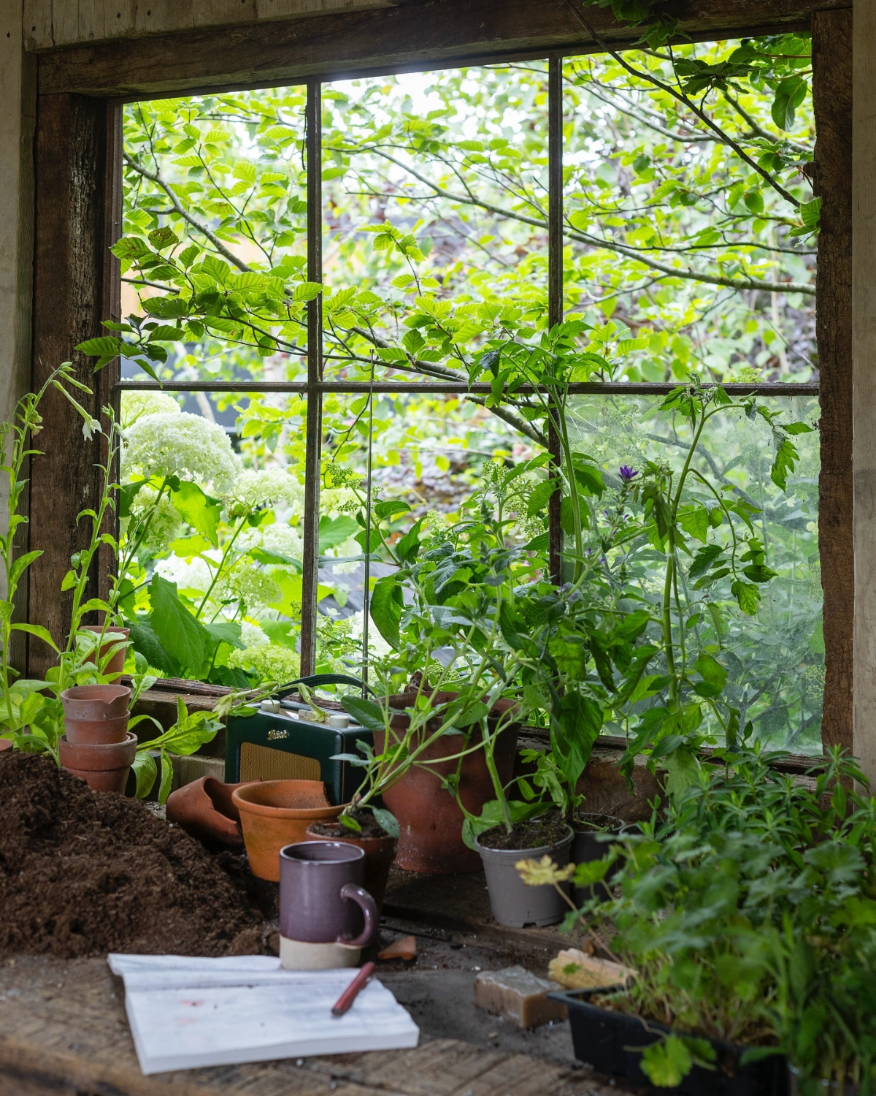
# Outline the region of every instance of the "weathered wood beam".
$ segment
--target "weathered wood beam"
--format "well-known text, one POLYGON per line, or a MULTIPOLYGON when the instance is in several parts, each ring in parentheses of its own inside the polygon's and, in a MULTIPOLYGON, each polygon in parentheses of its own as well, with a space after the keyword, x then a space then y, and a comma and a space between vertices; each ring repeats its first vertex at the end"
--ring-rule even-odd
POLYGON ((822 740, 825 746, 840 745, 852 750, 852 697, 853 675, 852 649, 855 587, 852 523, 853 498, 852 455, 852 163, 852 11, 817 12, 813 19, 814 108, 816 127, 814 192, 822 198, 821 229, 819 236, 816 308, 816 333, 820 374, 821 432, 821 468, 819 484, 819 547, 822 565, 826 667, 822 740))
MULTIPOLYGON (((79 93, 105 97, 143 98, 224 87, 245 88, 299 82, 309 76, 335 77, 358 74, 445 67, 464 62, 494 62, 557 51, 584 54, 601 48, 585 33, 564 0, 417 0, 391 9, 359 11, 235 27, 223 27, 134 40, 115 40, 40 53, 39 84, 40 94, 79 93)), ((679 19, 679 33, 687 39, 707 40, 794 29, 808 29, 815 10, 850 8, 850 0, 678 0, 673 12, 679 19)), ((586 19, 607 43, 628 47, 639 39, 641 30, 616 22, 607 8, 586 8, 586 19)))
MULTIPOLYGON (((37 389, 60 362, 73 360, 79 380, 93 386, 92 363, 72 347, 99 332, 106 301, 104 285, 105 258, 107 105, 99 99, 64 95, 38 99, 36 149, 36 211, 34 276, 32 388, 37 389)), ((34 444, 44 454, 33 459, 30 482, 29 549, 44 552, 29 571, 29 621, 46 627, 59 645, 69 629, 72 594, 61 592, 61 583, 70 566, 71 555, 87 544, 88 522, 77 524, 77 513, 99 502, 99 478, 95 467, 102 455, 100 437, 84 440, 81 417, 58 392, 49 392, 42 407, 43 427, 34 444)), ((31 676, 41 676, 54 660, 53 652, 41 640, 29 637, 28 670, 31 676)), ((99 418, 100 392, 76 395, 94 417, 99 418)))

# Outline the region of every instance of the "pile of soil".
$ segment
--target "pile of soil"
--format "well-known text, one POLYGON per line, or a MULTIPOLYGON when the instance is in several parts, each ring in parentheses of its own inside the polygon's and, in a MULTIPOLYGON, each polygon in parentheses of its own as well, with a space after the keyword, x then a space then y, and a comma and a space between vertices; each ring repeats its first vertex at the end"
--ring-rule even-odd
POLYGON ((267 934, 273 927, 265 922, 276 913, 277 887, 253 879, 242 857, 229 853, 210 855, 199 842, 152 814, 143 803, 113 794, 98 793, 45 757, 10 751, 0 757, 0 953, 41 954, 64 958, 103 955, 110 951, 150 954, 164 953, 206 956, 265 953, 267 934))
POLYGON ((561 814, 554 812, 538 818, 515 823, 510 834, 502 824, 480 834, 478 840, 480 845, 487 848, 501 850, 526 850, 559 844, 568 836, 568 828, 561 814))

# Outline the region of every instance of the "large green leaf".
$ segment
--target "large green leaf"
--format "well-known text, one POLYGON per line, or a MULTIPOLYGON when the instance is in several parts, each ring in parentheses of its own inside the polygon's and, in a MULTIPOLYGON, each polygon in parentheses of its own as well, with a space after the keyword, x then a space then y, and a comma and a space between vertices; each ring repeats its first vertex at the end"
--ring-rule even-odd
POLYGON ((196 484, 185 481, 180 483, 178 490, 173 492, 171 497, 174 507, 193 528, 207 538, 214 548, 218 546, 218 537, 217 532, 222 506, 220 501, 207 495, 196 484))
POLYGON ((400 635, 399 628, 404 604, 401 586, 394 575, 388 575, 379 579, 375 585, 370 598, 370 615, 383 638, 395 649, 400 645, 400 635))
POLYGON ((152 607, 151 622, 154 632, 163 649, 183 666, 193 672, 197 672, 203 663, 210 639, 210 633, 195 618, 179 597, 176 585, 154 574, 150 587, 150 599, 152 607))

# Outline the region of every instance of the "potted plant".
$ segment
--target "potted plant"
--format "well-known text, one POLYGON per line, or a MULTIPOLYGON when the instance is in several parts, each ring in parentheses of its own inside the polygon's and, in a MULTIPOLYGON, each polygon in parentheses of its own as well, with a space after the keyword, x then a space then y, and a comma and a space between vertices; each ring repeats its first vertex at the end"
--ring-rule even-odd
MULTIPOLYGON (((855 764, 835 751, 804 783, 777 771, 760 751, 743 748, 721 752, 716 763, 699 765, 695 780, 671 802, 666 820, 629 835, 602 860, 577 869, 578 883, 594 884, 619 860, 620 896, 603 902, 598 895, 579 914, 596 928, 604 919, 615 931, 610 948, 617 959, 635 972, 627 985, 609 993, 567 995, 576 1053, 596 1067, 685 1094, 785 1092, 788 1082, 785 1057, 799 1073, 802 1092, 823 1091, 822 1080, 860 1083, 862 1092, 872 1089, 875 1053, 866 963, 876 955, 876 907, 872 895, 876 856, 876 801, 849 789, 865 780, 855 764)), ((556 886, 568 877, 557 872, 556 886)))

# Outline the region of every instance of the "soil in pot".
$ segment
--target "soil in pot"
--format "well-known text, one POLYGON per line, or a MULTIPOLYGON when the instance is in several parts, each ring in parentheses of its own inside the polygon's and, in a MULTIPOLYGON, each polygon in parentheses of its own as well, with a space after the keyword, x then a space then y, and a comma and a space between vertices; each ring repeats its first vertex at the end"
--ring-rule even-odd
POLYGON ((493 916, 498 923, 512 927, 543 926, 559 923, 569 909, 568 903, 553 885, 529 886, 521 878, 516 866, 523 859, 540 859, 547 854, 559 868, 568 864, 573 832, 558 814, 517 824, 510 834, 501 826, 481 834, 475 842, 484 866, 493 916))
MULTIPOLYGON (((480 857, 462 841, 463 814, 454 797, 442 785, 442 778, 456 774, 459 762, 455 758, 472 740, 462 734, 445 734, 430 744, 419 756, 418 762, 394 785, 382 793, 383 803, 398 820, 400 831, 396 864, 404 869, 433 874, 473 872, 480 869, 480 857)), ((482 750, 476 750, 465 757, 460 770, 459 796, 466 809, 479 816, 485 803, 496 796, 482 750)), ((496 746, 495 762, 502 783, 507 784, 512 779, 519 724, 509 722, 500 735, 496 746)), ((389 698, 389 705, 400 710, 390 724, 397 735, 403 735, 409 724, 409 717, 402 709, 412 706, 414 693, 403 693, 389 698)), ((514 702, 501 699, 493 709, 495 719, 508 712, 514 702)), ((436 693, 433 698, 436 704, 455 699, 457 693, 436 693)), ((440 728, 440 718, 427 723, 423 735, 440 728)), ((375 732, 375 751, 384 749, 385 736, 375 732)))
POLYGON ((355 816, 362 828, 361 832, 353 831, 338 822, 318 822, 310 825, 307 830, 307 837, 313 839, 338 841, 360 847, 365 852, 364 881, 363 886, 374 899, 380 912, 382 908, 390 867, 396 856, 397 839, 386 833, 369 812, 363 812, 355 816))
MULTIPOLYGON (((638 1086, 651 1083, 641 1068, 642 1050, 657 1041, 668 1029, 662 1024, 604 1006, 608 1001, 591 991, 582 990, 550 995, 567 1005, 575 1054, 578 1059, 591 1065, 600 1073, 622 1077, 638 1086)), ((788 1077, 786 1060, 777 1054, 743 1066, 741 1058, 745 1048, 723 1041, 709 1039, 716 1052, 715 1069, 695 1065, 678 1086, 660 1088, 660 1092, 677 1093, 681 1096, 788 1096, 788 1077)))
POLYGON ((156 816, 140 801, 96 793, 46 757, 14 751, 0 754, 0 800, 4 807, 0 833, 0 954, 40 954, 63 958, 105 955, 108 951, 213 956, 270 952, 265 942, 277 915, 277 887, 253 879, 242 856, 226 852, 211 856, 200 843, 156 816))
POLYGON ((306 830, 312 822, 336 819, 345 805, 333 806, 329 804, 324 783, 320 781, 298 780, 278 780, 252 783, 238 788, 232 793, 232 802, 238 811, 247 854, 252 872, 261 879, 278 882, 280 873, 280 849, 287 845, 308 840, 306 830))

